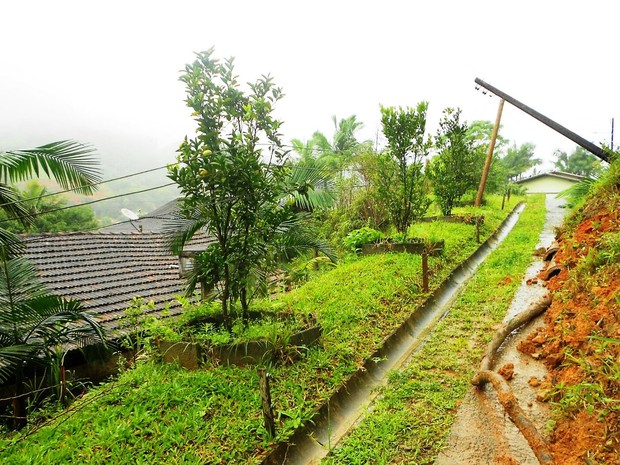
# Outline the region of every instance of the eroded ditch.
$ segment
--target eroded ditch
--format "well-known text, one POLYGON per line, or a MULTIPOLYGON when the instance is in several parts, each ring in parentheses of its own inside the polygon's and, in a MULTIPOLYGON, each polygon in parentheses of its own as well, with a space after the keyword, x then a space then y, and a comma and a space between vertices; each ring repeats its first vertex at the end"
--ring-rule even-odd
POLYGON ((494 233, 469 257, 452 271, 450 275, 433 294, 390 335, 386 339, 382 347, 371 356, 366 361, 317 412, 311 422, 303 426, 290 438, 288 443, 282 443, 263 460, 262 464, 282 464, 301 465, 318 463, 354 426, 377 395, 377 388, 386 383, 388 373, 392 370, 399 368, 416 350, 429 332, 446 313, 452 303, 488 255, 499 246, 516 224, 526 204, 520 202, 494 233))

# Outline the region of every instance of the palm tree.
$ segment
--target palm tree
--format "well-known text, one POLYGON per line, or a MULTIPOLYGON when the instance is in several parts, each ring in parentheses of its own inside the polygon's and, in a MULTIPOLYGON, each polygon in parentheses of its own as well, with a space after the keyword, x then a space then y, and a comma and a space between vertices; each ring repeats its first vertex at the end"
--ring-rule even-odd
MULTIPOLYGON (((69 140, 55 142, 31 149, 0 152, 0 208, 5 211, 9 218, 16 219, 26 225, 32 222, 32 217, 28 209, 24 207, 20 194, 13 186, 16 183, 38 177, 43 174, 53 179, 64 189, 72 189, 81 194, 88 195, 93 193, 96 189, 95 185, 100 179, 99 170, 97 166, 98 162, 92 155, 95 151, 93 147, 69 140)), ((13 255, 20 253, 20 241, 16 236, 6 231, 0 226, 0 244, 5 245, 13 255)))
MULTIPOLYGON (((343 169, 349 164, 361 146, 370 146, 371 141, 359 142, 354 134, 363 127, 363 123, 357 120, 355 115, 340 120, 334 115, 332 119, 334 126, 334 134, 331 142, 323 133, 316 131, 313 135, 308 144, 313 149, 313 153, 317 153, 319 159, 323 161, 332 169, 343 169)), ((294 144, 294 149, 300 153, 303 158, 303 154, 294 144)), ((298 147, 308 151, 307 147, 298 147)))
POLYGON ((0 384, 6 381, 12 376, 15 380, 14 427, 19 428, 26 425, 26 414, 24 388, 24 367, 28 364, 36 364, 51 367, 61 362, 57 355, 64 352, 68 347, 88 345, 104 341, 103 329, 91 316, 81 310, 79 302, 65 299, 51 294, 38 279, 33 265, 23 257, 9 257, 4 247, 0 247, 0 384))
MULTIPOLYGON (((14 426, 19 428, 26 424, 26 398, 23 394, 25 365, 35 363, 52 364, 59 347, 82 342, 87 337, 103 340, 102 328, 88 315, 80 310, 78 302, 51 295, 38 280, 33 265, 18 255, 24 250, 24 245, 18 236, 7 231, 0 226, 0 383, 7 381, 12 375, 15 380, 14 426)), ((74 141, 66 140, 51 143, 32 149, 0 152, 0 208, 12 219, 17 219, 27 226, 33 218, 13 184, 44 174, 53 179, 64 189, 72 189, 81 194, 89 194, 95 191, 95 184, 100 179, 96 161, 92 156, 94 148, 74 141)))
POLYGON ((531 143, 525 143, 519 146, 518 147, 515 142, 511 148, 508 148, 507 153, 501 160, 502 165, 507 169, 510 178, 514 180, 518 179, 529 169, 542 163, 541 159, 537 158, 534 158, 535 145, 531 143))

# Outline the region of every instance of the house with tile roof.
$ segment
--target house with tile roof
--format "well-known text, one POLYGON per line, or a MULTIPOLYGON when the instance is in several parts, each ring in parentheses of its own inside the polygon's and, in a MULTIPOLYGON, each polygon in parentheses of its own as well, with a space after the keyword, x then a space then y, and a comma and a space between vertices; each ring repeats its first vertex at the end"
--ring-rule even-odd
MULTIPOLYGON (((94 315, 107 331, 118 330, 125 312, 134 297, 142 297, 146 302, 153 301, 154 307, 149 311, 152 315, 163 318, 176 315, 181 312, 181 307, 174 297, 183 293, 184 281, 179 274, 179 257, 173 255, 167 247, 165 234, 154 232, 137 232, 85 232, 27 235, 23 237, 26 247, 25 257, 33 263, 41 280, 54 294, 80 301, 84 309, 94 315)), ((197 234, 189 245, 193 249, 206 248, 212 240, 204 234, 197 234)))

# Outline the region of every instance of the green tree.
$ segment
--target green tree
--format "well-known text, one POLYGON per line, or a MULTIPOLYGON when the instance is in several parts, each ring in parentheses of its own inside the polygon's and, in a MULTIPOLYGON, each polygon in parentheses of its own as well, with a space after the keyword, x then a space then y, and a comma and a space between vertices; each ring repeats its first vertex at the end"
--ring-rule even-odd
POLYGON ((597 177, 601 172, 603 168, 599 159, 578 145, 570 155, 563 151, 557 150, 554 154, 556 158, 555 167, 561 171, 587 177, 597 177))
POLYGON ((519 146, 515 144, 507 150, 507 154, 501 159, 501 163, 505 168, 510 178, 514 180, 521 178, 522 174, 529 169, 542 163, 539 158, 534 158, 535 145, 531 143, 525 143, 519 146))
POLYGON ((407 108, 381 107, 381 118, 384 134, 388 141, 387 151, 379 157, 377 196, 388 209, 391 220, 399 232, 406 234, 407 228, 413 220, 424 215, 430 204, 426 189, 423 161, 428 156, 432 143, 430 139, 425 137, 426 123, 426 117, 428 106, 428 102, 420 102, 416 108, 407 108))
POLYGON ((303 216, 294 213, 295 199, 285 200, 292 190, 309 191, 309 185, 297 179, 290 183, 290 166, 284 163, 285 152, 278 131, 281 123, 272 116, 274 104, 282 97, 281 89, 275 86, 271 77, 264 76, 249 85, 249 91, 242 90, 234 73, 233 58, 222 61, 212 58, 213 49, 197 54, 197 59, 186 67, 180 79, 186 86, 187 96, 186 103, 192 110, 198 124, 197 135, 194 139, 185 138, 179 149, 178 164, 169 169, 169 177, 177 183, 183 195, 182 208, 183 221, 171 241, 172 250, 178 253, 197 231, 204 229, 215 238, 215 242, 197 256, 197 271, 190 283, 190 289, 200 280, 208 286, 218 286, 223 316, 228 325, 230 305, 239 301, 245 317, 253 292, 263 279, 267 268, 273 267, 278 248, 284 255, 302 247, 323 247, 304 227, 303 216))
POLYGON ((21 204, 30 214, 32 222, 26 225, 17 220, 10 220, 5 212, 0 212, 0 223, 8 230, 15 233, 36 233, 80 231, 96 229, 99 225, 91 206, 72 206, 67 209, 68 203, 66 197, 49 196, 47 189, 35 180, 30 180, 23 190, 16 190, 22 199, 21 204))
MULTIPOLYGON (((468 137, 472 139, 472 143, 476 154, 476 165, 474 169, 480 179, 488 152, 494 125, 491 121, 481 120, 476 120, 469 125, 468 132, 468 137)), ((504 191, 508 182, 508 173, 501 160, 509 141, 498 132, 491 165, 485 188, 485 192, 497 192, 504 191)), ((499 132, 503 128, 500 124, 499 132)))
POLYGON ((461 109, 445 108, 435 140, 435 146, 439 152, 437 156, 433 158, 429 166, 429 175, 433 183, 433 190, 443 215, 450 215, 453 209, 467 190, 476 189, 480 176, 480 172, 476 170, 478 163, 477 153, 474 147, 473 140, 469 137, 467 124, 460 122, 461 109))
MULTIPOLYGON (((469 136, 472 140, 474 147, 479 148, 484 154, 486 156, 491 139, 494 125, 491 121, 485 120, 476 120, 470 124, 467 131, 469 136)), ((509 141, 500 135, 502 126, 500 125, 494 149, 494 154, 499 157, 501 157, 506 146, 508 145, 509 141)))

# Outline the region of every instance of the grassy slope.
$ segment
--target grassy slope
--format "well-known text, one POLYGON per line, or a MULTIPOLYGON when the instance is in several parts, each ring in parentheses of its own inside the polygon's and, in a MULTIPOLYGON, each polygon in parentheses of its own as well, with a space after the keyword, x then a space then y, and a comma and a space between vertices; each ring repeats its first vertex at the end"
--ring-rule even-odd
POLYGON ((459 402, 470 387, 470 381, 495 328, 502 319, 529 264, 543 224, 545 209, 540 196, 531 199, 515 228, 504 242, 482 265, 453 306, 448 316, 441 321, 408 367, 401 372, 393 372, 373 410, 341 445, 323 462, 329 464, 377 464, 400 463, 432 464, 450 430, 459 402))
MULTIPOLYGON (((92 390, 56 421, 27 436, 15 436, 0 440, 0 458, 3 464, 38 463, 257 463, 271 444, 266 440, 259 407, 258 384, 255 368, 216 367, 191 373, 176 367, 146 363, 126 373, 117 381, 92 390)), ((321 347, 311 349, 300 363, 270 368, 274 377, 272 394, 276 411, 281 419, 276 440, 285 440, 295 427, 310 417, 317 406, 331 395, 348 375, 358 368, 382 341, 416 306, 424 297, 420 292, 420 257, 403 254, 367 256, 341 266, 285 297, 285 303, 294 311, 312 314, 323 324, 325 331, 321 347)), ((476 248, 473 226, 459 224, 423 225, 413 234, 446 237, 447 249, 444 259, 431 259, 432 283, 436 285, 459 262, 476 248)), ((505 213, 491 208, 485 208, 486 222, 482 232, 484 238, 498 225, 505 213)))

